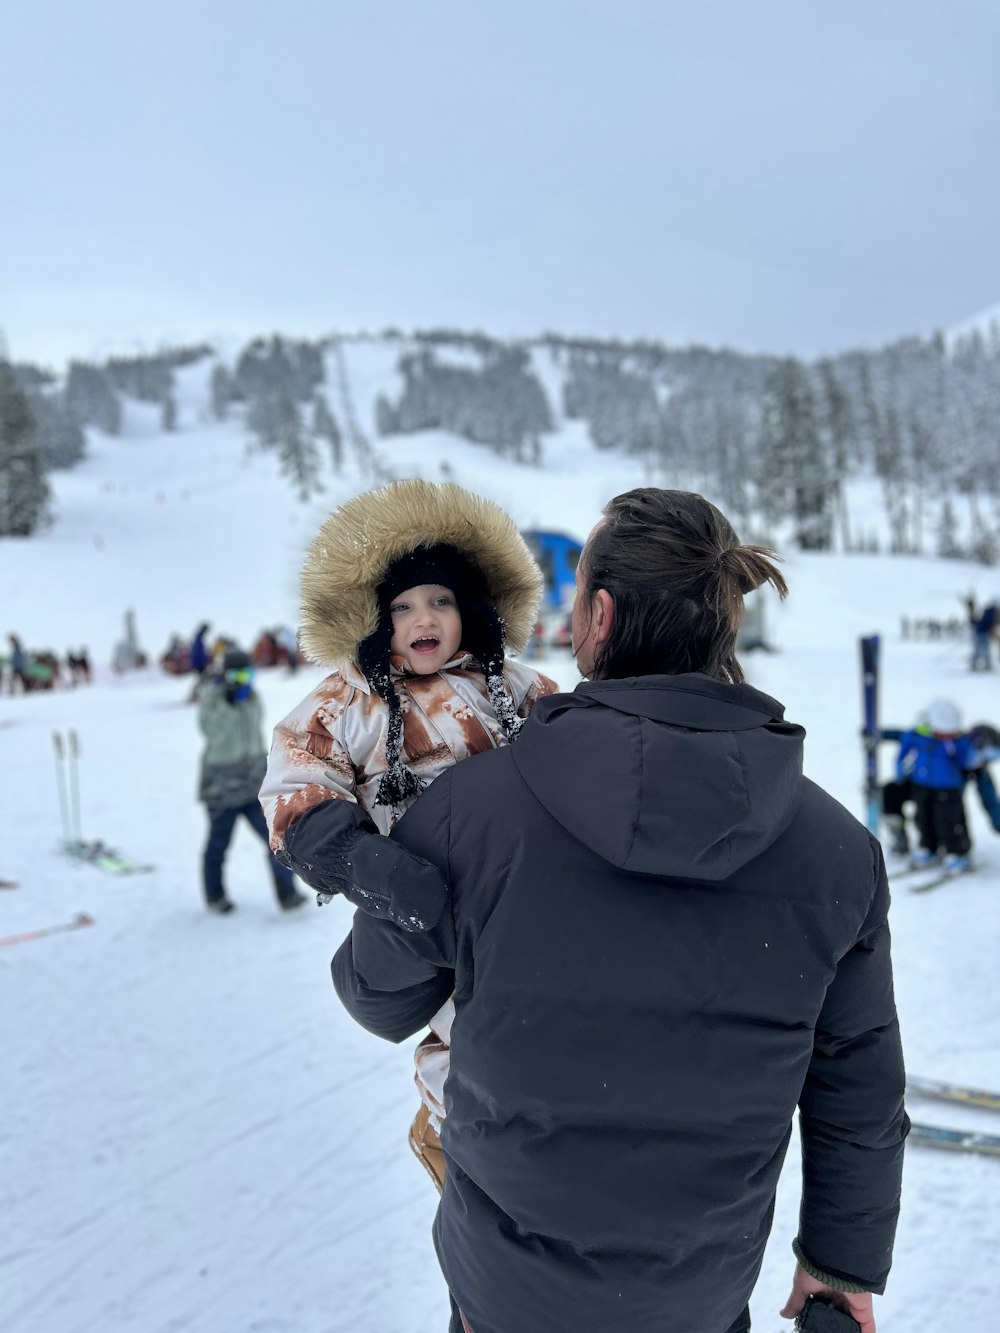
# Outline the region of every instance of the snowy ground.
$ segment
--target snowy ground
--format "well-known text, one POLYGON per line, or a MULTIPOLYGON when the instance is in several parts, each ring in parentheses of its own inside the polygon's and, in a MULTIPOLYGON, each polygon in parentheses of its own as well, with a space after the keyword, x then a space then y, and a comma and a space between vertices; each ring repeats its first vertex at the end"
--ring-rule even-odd
MULTIPOLYGON (((104 669, 91 689, 0 701, 0 876, 20 880, 19 889, 0 892, 0 937, 91 913, 95 927, 0 949, 5 1094, 0 1129, 0 1333, 444 1333, 447 1303, 429 1237, 436 1196, 404 1143, 415 1100, 408 1052, 371 1039, 340 1011, 328 979, 327 963, 350 918, 342 902, 286 918, 276 912, 259 845, 242 829, 230 854, 229 885, 240 911, 228 919, 209 917, 200 906, 199 861, 205 817, 194 799, 199 744, 186 683, 150 673, 115 681, 104 669), (153 874, 120 880, 60 859, 51 731, 74 726, 82 737, 83 833, 156 863, 153 874)), ((0 594, 10 622, 32 644, 86 641, 105 662, 124 607, 134 600, 151 649, 207 614, 240 637, 293 614, 299 546, 338 494, 296 512, 266 458, 245 461, 235 433, 190 419, 188 432, 148 450, 138 436, 96 446, 91 460, 58 481, 59 520, 44 538, 0 549, 0 594)), ((954 615, 960 591, 995 592, 981 569, 917 559, 796 557, 786 567, 793 596, 768 614, 778 653, 748 658, 751 677, 808 727, 807 772, 853 809, 860 810, 858 634, 880 628, 886 635, 885 716, 903 724, 936 693, 955 696, 969 720, 1000 720, 997 678, 968 675, 964 645, 902 643, 896 634, 900 615, 954 615)), ((893 910, 898 995, 909 1066, 914 1072, 1000 1087, 1000 1028, 995 979, 1000 946, 1000 844, 970 796, 968 801, 982 872, 923 898, 898 885, 893 910)), ((911 1149, 891 1288, 879 1305, 879 1333, 973 1332, 995 1327, 1000 1162, 911 1149)), ((544 487, 470 447, 441 444, 459 480, 504 500, 520 517, 587 533, 603 499, 637 481, 612 458, 555 457, 544 487)), ((753 1311, 756 1331, 776 1330, 793 1263, 788 1245, 796 1229, 796 1163, 790 1156, 753 1311)), ((272 723, 303 695, 314 676, 264 672, 259 685, 272 723)), ((920 1119, 1000 1129, 1000 1117, 915 1103, 920 1119)), ((568 689, 576 671, 564 658, 549 667, 568 689)))
MULTIPOLYGON (((408 1052, 380 1043, 355 1027, 336 1005, 325 965, 349 923, 343 903, 284 919, 274 908, 258 843, 242 830, 230 856, 229 881, 240 911, 230 919, 209 918, 200 907, 197 868, 204 818, 193 800, 198 743, 186 683, 152 676, 52 696, 1 701, 5 763, 0 770, 0 805, 9 815, 2 873, 22 882, 0 899, 0 935, 92 914, 96 927, 0 950, 0 1008, 4 1021, 7 1096, 0 1132, 0 1213, 7 1220, 0 1248, 0 1327, 7 1333, 266 1333, 440 1333, 446 1324, 445 1297, 428 1236, 435 1196, 403 1143, 414 1100, 408 1052), (64 864, 55 850, 57 818, 49 732, 71 724, 82 738, 83 830, 157 862, 155 874, 124 880, 64 864)), ((970 802, 978 847, 990 871, 923 898, 898 890, 893 911, 899 1000, 909 1063, 914 1071, 1000 1085, 995 969, 1000 943, 1000 844, 970 802)), ((953 1329, 986 1329, 992 1320, 1000 1163, 912 1150, 895 1269, 881 1317, 882 1333, 931 1333, 948 1305, 953 1329)), ((814 626, 805 645, 751 660, 755 683, 779 695, 809 727, 808 770, 854 807, 858 805, 857 686, 853 643, 838 631, 825 644, 814 626)), ((887 690, 903 720, 932 693, 945 688, 963 701, 968 716, 997 717, 995 680, 967 676, 957 650, 889 644, 887 690)), ((774 1329, 792 1265, 787 1245, 795 1230, 795 1162, 789 1161, 754 1313, 757 1328, 774 1329)), ((274 720, 302 694, 310 677, 268 672, 260 687, 274 720)), ((794 583, 822 586, 855 571, 816 560, 792 571, 794 583)), ((990 1116, 917 1106, 925 1120, 988 1123, 990 1116)), ((574 672, 564 659, 552 667, 568 687, 574 672)), ((785 639, 794 622, 789 610, 776 628, 785 639)))

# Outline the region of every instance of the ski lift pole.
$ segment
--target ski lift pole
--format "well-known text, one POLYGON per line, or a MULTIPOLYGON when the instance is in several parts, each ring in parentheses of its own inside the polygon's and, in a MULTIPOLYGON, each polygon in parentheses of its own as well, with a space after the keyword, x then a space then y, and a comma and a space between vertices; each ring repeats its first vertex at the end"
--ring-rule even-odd
POLYGON ((877 837, 880 830, 881 814, 881 794, 878 779, 877 761, 879 736, 878 705, 879 662, 880 639, 878 634, 860 638, 864 719, 863 734, 865 768, 865 779, 864 786, 867 828, 872 835, 877 837))
POLYGON ((64 851, 72 852, 72 832, 71 828, 66 783, 66 759, 65 748, 62 734, 58 731, 53 731, 52 735, 54 751, 57 786, 62 829, 64 851))
POLYGON ((74 847, 82 852, 82 836, 80 812, 79 769, 80 746, 77 732, 71 728, 68 733, 70 815, 74 847))

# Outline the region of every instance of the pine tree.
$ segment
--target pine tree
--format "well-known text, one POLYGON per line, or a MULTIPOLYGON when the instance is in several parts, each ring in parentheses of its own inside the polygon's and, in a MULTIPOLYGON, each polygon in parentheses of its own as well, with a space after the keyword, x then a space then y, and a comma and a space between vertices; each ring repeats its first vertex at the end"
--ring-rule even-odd
POLYGON ((314 436, 326 440, 330 450, 332 468, 337 474, 342 470, 344 459, 343 442, 340 429, 324 394, 316 393, 314 400, 312 431, 314 436))
POLYGON ((99 367, 87 363, 73 362, 69 368, 64 396, 68 410, 81 425, 94 425, 113 437, 120 434, 122 417, 121 404, 110 379, 99 367))
POLYGON ((788 517, 793 518, 795 539, 801 550, 828 550, 832 543, 832 523, 830 497, 830 470, 819 429, 815 399, 809 377, 801 363, 796 358, 785 358, 769 376, 763 405, 759 442, 759 489, 765 522, 773 523, 788 517))
POLYGON ((42 467, 34 423, 26 396, 19 386, 12 369, 6 362, 0 362, 0 536, 30 536, 45 515, 50 492, 42 467))
POLYGON ((821 417, 831 464, 831 485, 834 508, 840 533, 841 549, 846 552, 850 551, 852 543, 846 493, 846 485, 849 469, 849 448, 855 433, 854 417, 849 397, 837 376, 831 361, 827 357, 818 363, 822 395, 821 417))
POLYGON ((216 364, 212 371, 210 382, 210 390, 212 410, 215 419, 219 421, 225 420, 227 415, 229 402, 232 395, 232 387, 231 378, 226 368, 221 364, 216 364))
POLYGON ((965 552, 958 539, 958 526, 953 504, 950 497, 946 497, 941 508, 937 532, 937 554, 940 558, 951 559, 959 559, 965 557, 965 552))
POLYGON ((296 487, 301 501, 306 502, 312 494, 322 490, 318 480, 320 463, 315 441, 302 427, 298 406, 290 395, 282 393, 277 398, 277 447, 281 471, 296 487))
POLYGON ((29 408, 35 422, 37 440, 43 471, 70 468, 85 456, 85 435, 79 424, 68 411, 61 395, 37 392, 28 392, 29 408))

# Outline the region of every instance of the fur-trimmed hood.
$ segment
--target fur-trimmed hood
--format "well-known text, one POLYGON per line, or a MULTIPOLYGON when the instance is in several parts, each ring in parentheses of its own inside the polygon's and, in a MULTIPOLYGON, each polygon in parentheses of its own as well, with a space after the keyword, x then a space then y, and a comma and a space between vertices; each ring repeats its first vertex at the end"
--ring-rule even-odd
POLYGON ((527 645, 534 627, 543 588, 543 576, 511 518, 497 505, 452 483, 438 484, 408 478, 350 500, 329 516, 308 549, 301 577, 301 644, 313 662, 338 668, 357 661, 358 645, 377 629, 379 614, 376 590, 390 564, 416 547, 449 544, 459 549, 479 566, 486 580, 490 596, 505 627, 507 647, 518 653, 527 645))

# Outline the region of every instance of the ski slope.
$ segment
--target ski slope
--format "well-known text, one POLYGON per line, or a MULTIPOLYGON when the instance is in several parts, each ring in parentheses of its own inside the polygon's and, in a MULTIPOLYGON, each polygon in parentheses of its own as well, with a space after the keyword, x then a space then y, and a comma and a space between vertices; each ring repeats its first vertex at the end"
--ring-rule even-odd
MULTIPOLYGON (((228 858, 229 889, 240 911, 223 919, 202 910, 199 860, 206 820, 195 798, 199 741, 187 682, 149 671, 117 679, 105 667, 126 606, 134 606, 145 645, 156 656, 173 629, 186 633, 203 617, 246 643, 262 626, 295 618, 297 560, 325 511, 365 483, 360 475, 333 480, 317 503, 300 506, 265 455, 248 455, 236 429, 205 421, 192 366, 178 435, 159 437, 133 404, 123 440, 94 439, 87 463, 56 479, 56 520, 32 542, 0 542, 0 592, 7 622, 33 646, 89 643, 99 668, 93 687, 0 701, 0 807, 4 812, 0 875, 21 885, 0 895, 0 937, 91 914, 95 927, 0 949, 6 1095, 0 1129, 0 1331, 12 1333, 442 1333, 448 1305, 429 1236, 436 1196, 404 1142, 415 1104, 409 1042, 399 1049, 368 1036, 341 1012, 329 982, 328 961, 350 924, 343 902, 285 917, 276 911, 260 845, 241 828, 228 858), (146 876, 117 879, 61 859, 51 731, 71 727, 81 735, 82 830, 158 867, 146 876)), ((965 644, 901 642, 900 616, 951 616, 966 589, 996 596, 1000 579, 979 567, 910 558, 792 556, 786 563, 790 600, 768 606, 768 631, 778 651, 747 658, 748 675, 807 727, 806 772, 854 810, 861 811, 857 635, 879 628, 885 635, 884 720, 905 723, 935 694, 954 696, 968 721, 1000 719, 996 678, 967 673, 965 644)), ((915 1073, 1000 1087, 1000 1022, 994 982, 1000 945, 1000 847, 971 794, 967 800, 981 872, 923 897, 899 885, 893 908, 897 991, 908 1063, 915 1073)), ((916 1149, 909 1151, 894 1275, 877 1309, 880 1333, 985 1330, 995 1325, 1000 1162, 916 1149)), ((376 444, 393 468, 434 478, 447 461, 456 480, 498 498, 524 523, 544 522, 585 536, 605 499, 644 478, 565 436, 542 474, 502 464, 487 452, 442 436, 376 444)), ((776 1330, 791 1274, 798 1194, 794 1148, 783 1175, 771 1242, 752 1306, 756 1330, 776 1330)), ((271 724, 301 698, 318 674, 310 668, 293 677, 262 671, 258 686, 271 724)), ((911 1115, 938 1123, 1000 1128, 994 1112, 913 1102, 911 1115)), ((578 677, 565 656, 540 663, 568 689, 578 677)))

